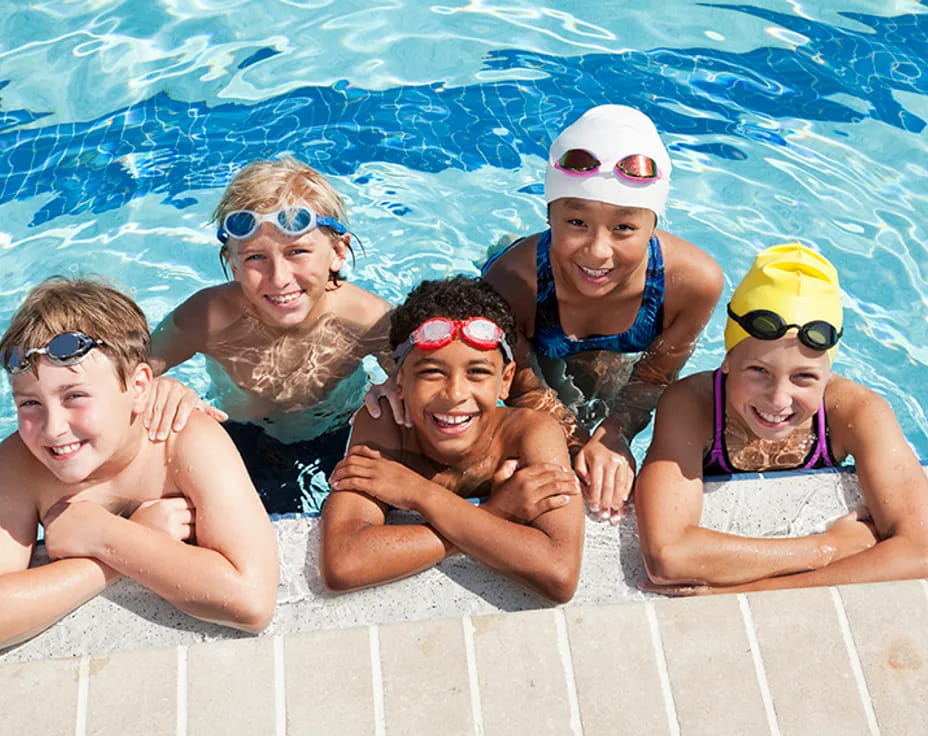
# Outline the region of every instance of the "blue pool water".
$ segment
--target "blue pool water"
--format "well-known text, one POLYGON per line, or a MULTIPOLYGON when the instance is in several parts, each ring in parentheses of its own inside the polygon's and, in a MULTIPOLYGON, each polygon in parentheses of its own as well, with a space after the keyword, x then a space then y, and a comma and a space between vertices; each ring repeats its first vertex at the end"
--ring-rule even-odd
MULTIPOLYGON (((461 271, 474 274, 486 247, 508 233, 533 233, 544 226, 542 183, 546 148, 557 131, 595 103, 634 104, 654 119, 673 155, 674 171, 667 228, 712 253, 729 276, 739 277, 762 247, 796 238, 815 245, 838 265, 849 312, 837 370, 876 389, 891 402, 916 453, 927 459, 928 263, 926 256, 928 75, 928 6, 923 2, 788 2, 777 0, 747 4, 685 2, 597 4, 575 0, 540 9, 535 3, 430 5, 398 0, 373 6, 357 0, 215 0, 47 2, 23 11, 21 3, 3 0, 0 59, 0 329, 29 287, 55 273, 103 273, 129 286, 153 324, 192 292, 223 279, 208 216, 233 173, 250 160, 290 152, 327 174, 350 203, 351 226, 366 246, 350 279, 396 303, 417 281, 461 271)), ((717 310, 686 373, 716 366, 722 355, 723 306, 717 310)), ((201 359, 173 371, 203 392, 208 386, 201 359)), ((2 382, 0 433, 16 429, 7 383, 2 382)))

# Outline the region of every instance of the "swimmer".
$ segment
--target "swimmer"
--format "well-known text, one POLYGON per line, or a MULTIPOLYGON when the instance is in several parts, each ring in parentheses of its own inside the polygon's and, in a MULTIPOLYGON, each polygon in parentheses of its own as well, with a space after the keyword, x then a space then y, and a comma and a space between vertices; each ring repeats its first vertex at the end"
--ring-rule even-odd
MULTIPOLYGON (((344 281, 340 271, 352 247, 343 201, 323 175, 293 158, 252 162, 236 175, 215 209, 221 260, 230 268, 233 281, 196 292, 164 319, 153 334, 152 363, 156 376, 202 352, 212 383, 209 394, 231 419, 224 424, 238 446, 269 512, 317 511, 321 498, 304 496, 302 472, 317 457, 322 478, 344 454, 350 414, 361 402, 369 383, 361 361, 368 353, 382 357, 385 367, 392 368, 388 355, 389 303, 367 291, 344 281)), ((146 417, 153 435, 162 438, 182 424, 197 396, 177 382, 163 382, 153 397, 146 417)))
POLYGON ((621 521, 635 476, 635 461, 628 444, 647 424, 662 390, 679 374, 714 308, 722 288, 722 273, 712 258, 689 242, 656 227, 664 211, 670 185, 671 161, 652 121, 640 111, 618 104, 591 108, 559 135, 550 148, 545 184, 549 230, 520 239, 492 256, 483 267, 484 276, 511 303, 520 336, 515 348, 517 368, 509 402, 513 406, 546 407, 559 417, 573 438, 574 468, 582 481, 588 510, 600 519, 621 521))
POLYGON ((278 581, 277 545, 273 529, 234 445, 216 422, 199 412, 164 442, 151 442, 141 421, 153 379, 148 361, 149 333, 144 314, 129 297, 97 281, 54 279, 42 283, 26 297, 0 341, 0 360, 10 379, 19 429, 0 444, 0 648, 34 636, 103 590, 121 576, 130 577, 193 617, 252 632, 264 629, 274 613, 278 581), (43 525, 49 563, 30 567, 39 523, 43 525))
POLYGON ((838 275, 831 262, 796 242, 763 250, 732 295, 725 332, 726 356, 719 370, 692 375, 668 387, 658 404, 653 440, 636 484, 635 505, 643 554, 650 581, 646 590, 681 595, 840 584, 927 577, 928 573, 928 481, 888 404, 871 390, 832 372, 832 362, 844 333, 838 275), (835 520, 823 533, 797 538, 747 538, 700 527, 704 474, 831 468, 853 455, 866 507, 835 520))
POLYGON ((584 521, 579 484, 570 468, 565 436, 555 419, 539 411, 498 406, 506 396, 515 370, 510 346, 515 337, 513 318, 506 302, 485 281, 459 276, 448 281, 424 281, 393 314, 390 339, 398 365, 396 389, 411 419, 411 428, 398 424, 386 409, 377 420, 360 410, 354 420, 350 450, 331 475, 332 492, 323 506, 321 568, 325 584, 332 590, 348 590, 383 583, 422 571, 460 551, 547 598, 561 603, 571 598, 577 585, 582 551, 584 521), (392 507, 419 512, 425 523, 385 525, 387 514, 392 507), (465 497, 486 498, 480 506, 472 505, 465 497))

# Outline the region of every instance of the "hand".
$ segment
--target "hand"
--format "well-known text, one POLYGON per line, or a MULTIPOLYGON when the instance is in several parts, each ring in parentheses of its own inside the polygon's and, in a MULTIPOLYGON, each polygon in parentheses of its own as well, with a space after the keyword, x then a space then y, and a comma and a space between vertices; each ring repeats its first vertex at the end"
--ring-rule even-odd
POLYGON ((98 504, 91 501, 69 500, 73 497, 65 497, 53 505, 42 520, 47 553, 51 560, 78 557, 94 557, 97 548, 96 543, 100 535, 100 528, 112 514, 98 504))
POLYGON ((823 567, 872 547, 880 541, 868 511, 865 507, 861 507, 839 518, 831 524, 823 535, 826 539, 825 548, 826 559, 817 567, 823 567))
POLYGON ((165 441, 172 430, 178 432, 184 428, 191 413, 194 409, 202 411, 217 421, 222 422, 228 420, 228 415, 199 398, 195 391, 184 384, 171 378, 161 376, 154 380, 144 412, 144 426, 149 429, 149 438, 153 441, 165 441))
POLYGON ((583 490, 588 510, 602 520, 608 520, 616 526, 627 513, 627 500, 631 492, 635 476, 636 463, 624 435, 616 430, 608 431, 604 421, 594 432, 592 437, 577 454, 574 460, 574 468, 583 485, 583 490))
POLYGON ((510 521, 529 524, 546 512, 566 505, 572 496, 580 495, 580 486, 575 474, 555 463, 541 463, 519 468, 517 459, 506 459, 493 476, 489 500, 480 506, 495 515, 510 521))
POLYGON ((435 486, 414 471, 400 463, 385 457, 379 451, 364 445, 355 445, 335 467, 329 479, 330 488, 335 492, 342 491, 353 491, 366 493, 388 505, 407 510, 415 510, 426 485, 435 486))
POLYGON ((377 419, 381 416, 380 398, 387 398, 395 423, 401 426, 412 427, 412 422, 406 410, 405 403, 396 393, 395 379, 391 377, 382 383, 371 385, 364 398, 364 406, 372 418, 377 419))
POLYGON ((129 518, 134 522, 153 530, 163 533, 175 540, 185 542, 196 542, 196 510, 193 504, 188 498, 181 496, 149 500, 142 503, 129 518))

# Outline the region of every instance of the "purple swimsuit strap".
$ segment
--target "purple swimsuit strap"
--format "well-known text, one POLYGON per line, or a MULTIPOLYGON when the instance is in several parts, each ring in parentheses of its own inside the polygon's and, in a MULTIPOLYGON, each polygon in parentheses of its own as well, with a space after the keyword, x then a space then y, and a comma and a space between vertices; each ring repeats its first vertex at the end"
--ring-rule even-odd
POLYGON ((827 441, 827 429, 824 402, 817 411, 814 421, 816 426, 816 432, 817 438, 815 450, 808 460, 802 467, 803 470, 813 469, 821 459, 826 467, 834 467, 827 441))
POLYGON ((724 417, 723 374, 721 368, 715 370, 714 379, 714 436, 712 448, 710 454, 710 461, 714 461, 725 473, 732 473, 731 468, 726 460, 723 446, 724 438, 724 417))

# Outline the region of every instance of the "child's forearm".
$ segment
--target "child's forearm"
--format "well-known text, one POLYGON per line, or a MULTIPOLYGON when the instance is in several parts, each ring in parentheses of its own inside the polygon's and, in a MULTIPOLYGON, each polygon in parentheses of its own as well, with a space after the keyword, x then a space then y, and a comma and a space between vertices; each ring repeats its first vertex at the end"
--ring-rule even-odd
POLYGON ((104 590, 108 584, 118 577, 118 573, 97 560, 86 558, 74 558, 54 561, 44 565, 0 576, 0 643, 0 647, 9 646, 26 640, 45 630, 66 615, 104 590))
POLYGON ((662 584, 701 583, 723 585, 733 585, 786 574, 815 570, 828 564, 835 556, 835 549, 823 534, 794 538, 757 538, 743 537, 692 526, 680 535, 679 539, 658 549, 642 539, 646 568, 652 581, 662 584))
POLYGON ((188 614, 200 619, 253 632, 261 631, 270 621, 276 604, 277 578, 259 566, 237 567, 218 551, 181 542, 130 520, 111 515, 103 526, 93 555, 117 571, 137 581, 188 614))
POLYGON ((348 591, 403 578, 432 567, 455 551, 452 545, 444 540, 430 526, 419 524, 409 525, 354 525, 350 528, 325 527, 323 538, 321 571, 326 587, 336 591, 348 591))
MULTIPOLYGON (((540 528, 507 521, 473 505, 466 500, 441 488, 441 492, 423 494, 417 509, 445 538, 463 552, 516 581, 552 600, 564 603, 572 597, 578 578, 582 543, 578 544, 566 534, 563 540, 550 535, 540 528)), ((582 539, 582 519, 578 538, 582 539)), ((577 504, 580 500, 576 499, 571 502, 577 504)))

